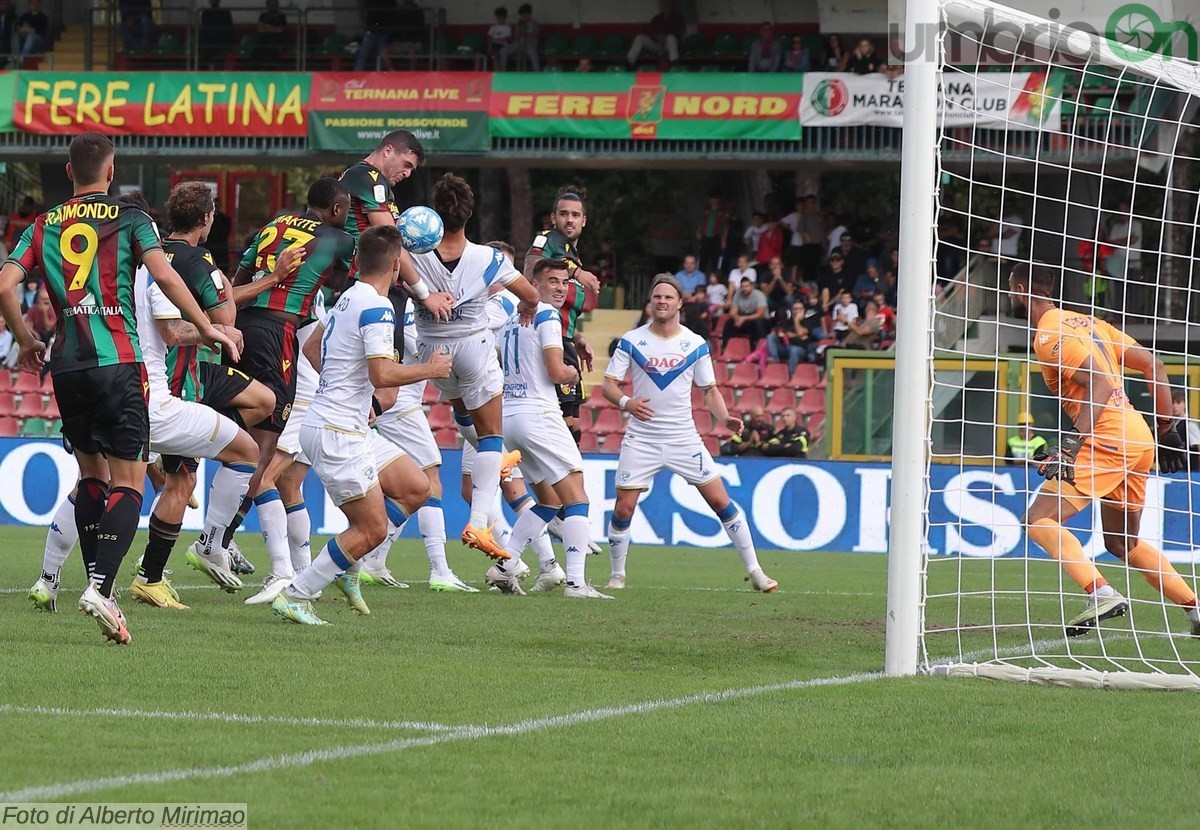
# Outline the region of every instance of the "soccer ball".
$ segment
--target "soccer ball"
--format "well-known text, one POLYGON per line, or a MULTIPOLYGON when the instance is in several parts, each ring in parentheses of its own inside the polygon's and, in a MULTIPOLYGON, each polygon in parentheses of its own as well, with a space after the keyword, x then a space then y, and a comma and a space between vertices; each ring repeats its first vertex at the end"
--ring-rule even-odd
POLYGON ((426 206, 413 206, 404 211, 397 221, 397 227, 401 234, 403 247, 412 254, 423 254, 434 250, 442 241, 444 234, 444 227, 441 217, 432 209, 426 206))

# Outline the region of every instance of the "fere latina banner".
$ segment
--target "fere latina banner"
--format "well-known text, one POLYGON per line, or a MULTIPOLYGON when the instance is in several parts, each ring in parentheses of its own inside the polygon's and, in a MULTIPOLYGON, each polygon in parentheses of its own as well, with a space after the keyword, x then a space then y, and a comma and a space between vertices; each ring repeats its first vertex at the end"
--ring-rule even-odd
MULTIPOLYGON (((941 104, 946 127, 981 125, 990 128, 1027 131, 1060 129, 1062 73, 1048 72, 964 74, 955 71, 941 74, 941 104)), ((800 122, 807 127, 819 126, 838 127, 864 125, 902 127, 904 86, 903 74, 891 80, 882 74, 861 75, 845 73, 805 73, 803 80, 803 99, 800 109, 800 122)))
POLYGON ((163 72, 87 73, 21 72, 18 77, 14 114, 16 128, 30 133, 71 134, 92 130, 113 134, 193 136, 305 136, 309 79, 308 73, 205 73, 163 72))
POLYGON ((486 151, 490 145, 487 123, 491 73, 462 72, 442 73, 349 73, 313 73, 310 95, 309 139, 312 150, 359 152, 370 148, 391 130, 405 129, 414 133, 429 151, 486 151))
POLYGON ((606 73, 593 75, 569 73, 499 73, 493 79, 489 125, 491 136, 511 138, 562 137, 605 139, 641 139, 798 140, 800 132, 801 77, 797 75, 714 73, 685 74, 681 73, 606 73))

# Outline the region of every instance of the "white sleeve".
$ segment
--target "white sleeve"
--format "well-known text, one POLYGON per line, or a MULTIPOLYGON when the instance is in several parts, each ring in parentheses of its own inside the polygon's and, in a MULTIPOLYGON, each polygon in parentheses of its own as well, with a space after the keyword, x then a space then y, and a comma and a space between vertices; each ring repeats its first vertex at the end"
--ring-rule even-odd
POLYGON ((627 341, 623 338, 619 341, 617 350, 615 351, 606 368, 605 375, 618 381, 624 381, 628 373, 631 366, 631 359, 628 350, 629 346, 627 341))
POLYGON ((150 306, 154 319, 181 319, 182 315, 178 308, 168 299, 157 284, 152 282, 148 288, 148 297, 150 306))
POLYGON ((365 357, 369 359, 383 357, 395 359, 395 314, 390 304, 385 306, 374 306, 363 310, 359 317, 359 330, 363 340, 365 357))
POLYGON ((701 354, 697 359, 693 377, 695 385, 702 388, 707 388, 716 385, 716 379, 715 372, 710 352, 706 343, 701 346, 701 354))
POLYGON ((536 323, 536 330, 540 347, 544 350, 553 348, 554 349, 563 350, 562 328, 561 317, 558 311, 540 311, 537 316, 536 323))
POLYGON ((503 258, 503 264, 501 265, 495 281, 504 286, 508 286, 518 279, 523 274, 516 270, 512 262, 506 256, 499 252, 496 253, 503 258))

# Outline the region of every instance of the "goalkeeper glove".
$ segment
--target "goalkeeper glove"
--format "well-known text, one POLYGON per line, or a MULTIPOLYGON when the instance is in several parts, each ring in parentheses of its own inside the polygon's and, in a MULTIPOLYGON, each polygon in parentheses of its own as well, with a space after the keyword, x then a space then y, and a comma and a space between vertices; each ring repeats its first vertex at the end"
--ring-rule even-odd
POLYGON ((1188 454, 1182 439, 1175 428, 1176 422, 1172 419, 1158 419, 1158 464, 1160 472, 1169 474, 1184 471, 1188 465, 1188 454))
POLYGON ((1032 459, 1039 462, 1038 473, 1048 480, 1058 479, 1070 484, 1075 484, 1075 477, 1073 467, 1076 456, 1083 443, 1084 439, 1076 433, 1071 432, 1063 434, 1060 446, 1040 451, 1032 459))

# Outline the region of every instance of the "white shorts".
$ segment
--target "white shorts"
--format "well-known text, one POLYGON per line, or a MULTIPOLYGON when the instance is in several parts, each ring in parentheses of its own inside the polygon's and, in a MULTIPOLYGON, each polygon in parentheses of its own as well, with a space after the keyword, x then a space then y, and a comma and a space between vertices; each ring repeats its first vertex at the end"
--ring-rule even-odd
POLYGON ((403 449, 406 454, 423 470, 442 465, 442 459, 427 418, 420 404, 413 409, 410 402, 406 402, 409 407, 406 412, 399 411, 396 407, 383 413, 376 418, 374 426, 376 431, 392 444, 403 449))
POLYGON ((300 439, 300 430, 311 402, 297 399, 293 403, 292 408, 284 429, 278 438, 276 447, 278 451, 290 456, 295 460, 311 467, 311 462, 301 446, 300 439))
POLYGON ((361 498, 379 483, 379 472, 405 453, 372 430, 367 430, 365 434, 356 433, 330 426, 316 426, 306 423, 300 429, 300 443, 328 494, 335 504, 340 505, 361 498))
POLYGON ((525 411, 513 411, 510 417, 507 411, 504 420, 505 446, 522 452, 521 466, 527 479, 536 485, 544 481, 554 484, 562 480, 570 473, 582 470, 582 456, 563 418, 561 410, 556 409, 551 412, 525 411))
POLYGON ((689 437, 675 438, 665 442, 631 436, 627 433, 622 443, 618 463, 616 482, 616 489, 648 489, 654 477, 661 469, 665 468, 685 479, 690 484, 699 486, 720 478, 712 457, 698 434, 689 437))
POLYGON ((492 338, 487 331, 456 341, 426 340, 418 343, 418 352, 421 362, 427 362, 435 349, 447 349, 452 359, 452 368, 449 378, 430 380, 446 400, 461 399, 469 412, 477 410, 501 393, 503 389, 503 375, 492 338))
POLYGON ((162 402, 152 401, 149 408, 150 442, 152 451, 164 455, 175 455, 185 457, 214 459, 239 436, 240 428, 231 419, 202 404, 169 396, 162 402))

